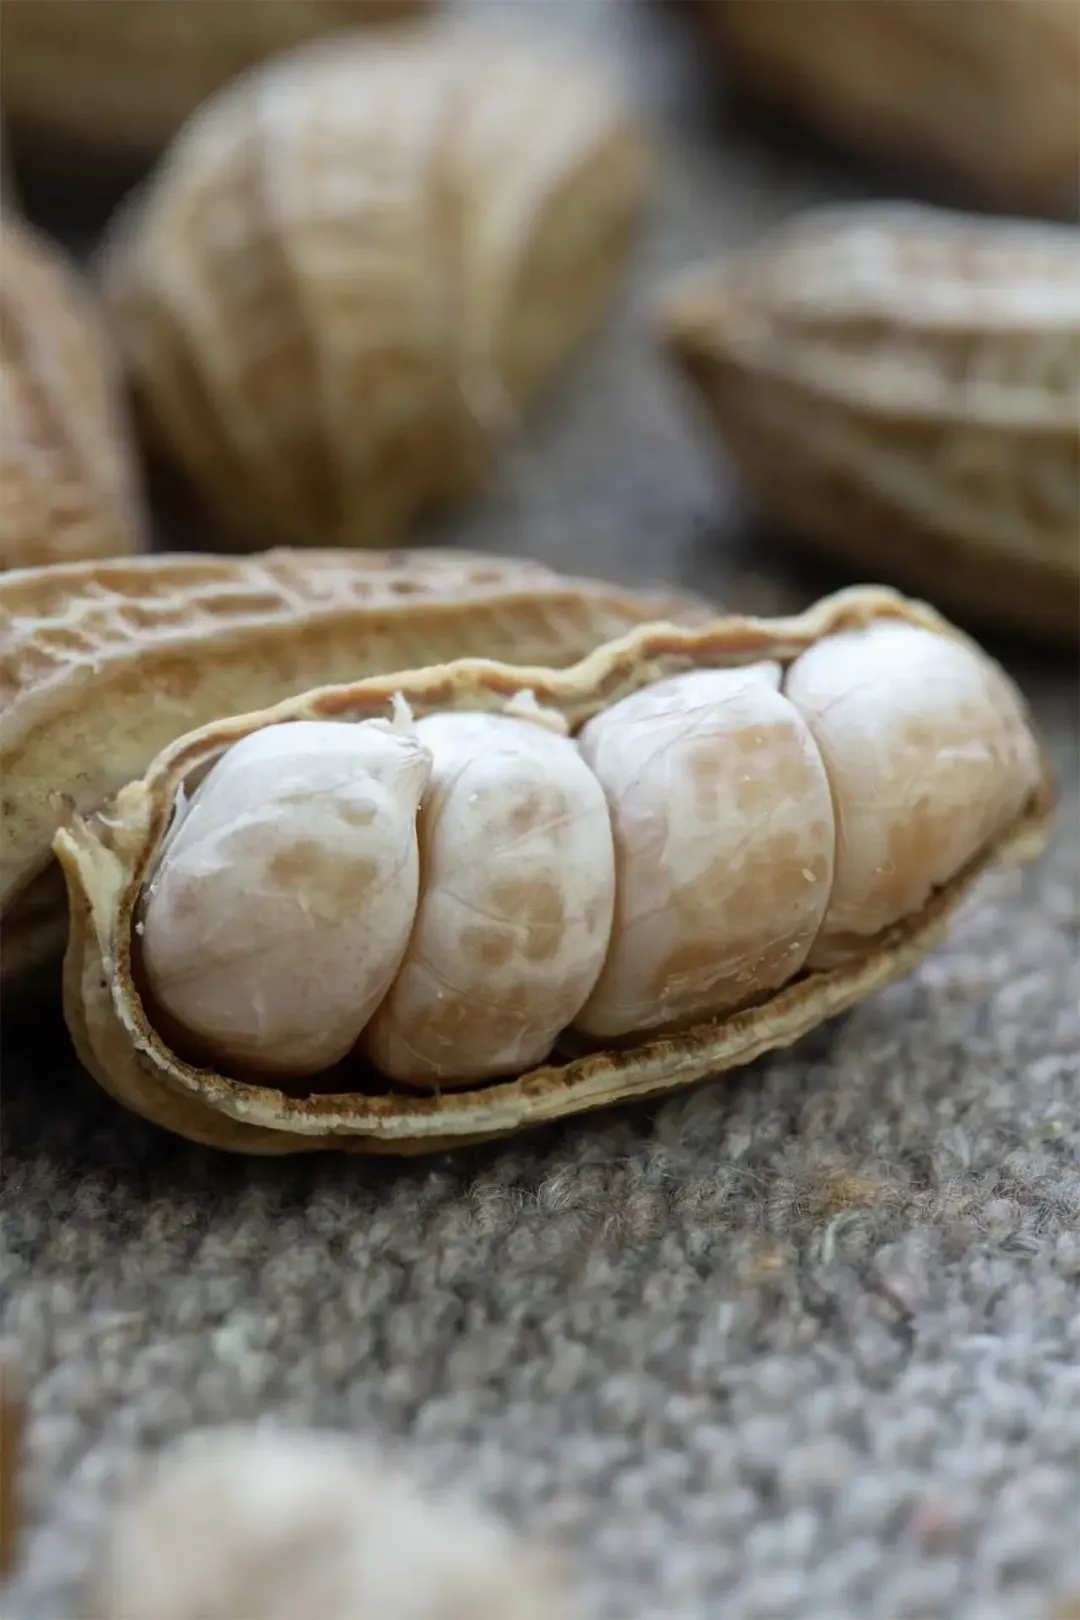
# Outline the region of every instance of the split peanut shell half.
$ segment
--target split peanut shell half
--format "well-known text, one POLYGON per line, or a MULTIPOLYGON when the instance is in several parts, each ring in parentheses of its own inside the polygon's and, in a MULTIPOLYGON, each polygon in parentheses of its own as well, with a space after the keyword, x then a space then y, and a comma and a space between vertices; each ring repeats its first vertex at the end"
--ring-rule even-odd
MULTIPOLYGON (((134 1112, 194 1141, 257 1155, 334 1148, 366 1153, 416 1154, 492 1138, 615 1103, 659 1097, 782 1048, 913 968, 944 933, 957 906, 991 863, 1033 858, 1050 828, 1055 791, 1018 693, 999 667, 931 609, 884 589, 860 587, 823 600, 801 616, 770 620, 726 616, 695 627, 658 622, 633 629, 563 670, 467 659, 314 691, 272 708, 214 722, 174 742, 96 814, 68 813, 54 844, 69 889, 71 928, 65 968, 65 1013, 80 1059, 107 1092, 134 1112), (748 847, 734 851, 752 881, 728 892, 733 922, 746 929, 761 902, 805 917, 808 887, 824 880, 832 898, 794 950, 759 949, 751 966, 767 975, 748 995, 728 994, 748 964, 737 962, 728 977, 726 1012, 601 1040, 589 1035, 612 1017, 603 979, 582 1015, 539 1065, 480 1083, 421 1087, 388 1081, 357 1053, 297 1085, 194 1058, 155 1000, 144 952, 146 905, 222 760, 239 762, 300 723, 297 738, 373 723, 392 738, 404 712, 419 738, 424 721, 461 713, 557 721, 610 794, 617 883, 613 930, 650 894, 632 895, 627 863, 636 850, 655 862, 647 882, 667 881, 679 859, 656 851, 703 808, 694 837, 730 836, 721 805, 744 814, 748 847), (642 707, 661 723, 654 747, 638 747, 645 732, 626 734, 640 761, 628 798, 620 796, 608 732, 621 718, 640 722, 642 707), (720 757, 678 727, 707 715, 708 697, 675 695, 690 677, 723 687, 720 757), (801 750, 797 774, 769 781, 760 768, 780 731, 801 750), (662 814, 641 809, 640 784, 662 793, 684 767, 692 773, 662 814), (804 839, 831 825, 830 791, 836 799, 836 838, 804 858, 804 839), (767 725, 739 720, 746 697, 765 703, 767 725), (859 790, 871 779, 894 784, 869 796, 859 790), (752 864, 767 846, 773 866, 752 864), (943 693, 938 671, 958 684, 943 693)), ((675 913, 696 898, 681 892, 646 931, 646 945, 675 928, 675 913)), ((669 967, 657 994, 680 990, 703 969, 701 961, 669 967)), ((706 883, 728 882, 723 863, 707 862, 706 883)))
POLYGON ((66 899, 50 850, 57 823, 56 794, 66 794, 81 811, 92 811, 144 770, 171 740, 222 715, 258 709, 317 687, 468 656, 559 666, 573 663, 604 642, 659 616, 706 617, 704 603, 665 589, 635 590, 559 574, 536 562, 470 553, 418 549, 407 553, 278 550, 243 559, 180 554, 14 571, 0 577, 0 892, 4 981, 7 986, 59 961, 66 932, 66 899))

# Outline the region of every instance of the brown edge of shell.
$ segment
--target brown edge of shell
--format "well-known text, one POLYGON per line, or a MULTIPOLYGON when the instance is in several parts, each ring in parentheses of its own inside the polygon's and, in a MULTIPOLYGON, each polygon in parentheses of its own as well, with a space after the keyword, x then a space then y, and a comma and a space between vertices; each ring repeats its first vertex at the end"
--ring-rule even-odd
POLYGON ((110 1095, 135 1112, 193 1141, 253 1154, 332 1148, 400 1156, 493 1139, 576 1113, 660 1095, 718 1075, 787 1045, 909 971, 944 934, 953 914, 987 868, 999 862, 1031 860, 1045 844, 1057 799, 1046 759, 1041 784, 1009 830, 911 916, 868 943, 864 957, 827 972, 805 973, 764 1002, 678 1034, 544 1065, 516 1078, 436 1095, 323 1093, 302 1097, 232 1079, 183 1061, 165 1045, 141 1000, 133 974, 132 939, 138 901, 171 818, 177 790, 237 740, 267 725, 305 719, 357 720, 387 715, 395 694, 402 694, 416 715, 441 709, 498 708, 522 692, 565 715, 573 728, 630 693, 669 675, 700 667, 735 667, 766 659, 787 663, 823 637, 891 618, 977 646, 930 607, 884 588, 863 586, 839 591, 797 616, 769 620, 729 615, 692 629, 660 622, 633 630, 565 670, 524 668, 474 658, 318 690, 256 713, 233 717, 190 733, 162 752, 142 779, 128 786, 98 814, 84 818, 68 808, 53 844, 70 891, 71 925, 65 967, 65 1013, 79 1059, 110 1095))

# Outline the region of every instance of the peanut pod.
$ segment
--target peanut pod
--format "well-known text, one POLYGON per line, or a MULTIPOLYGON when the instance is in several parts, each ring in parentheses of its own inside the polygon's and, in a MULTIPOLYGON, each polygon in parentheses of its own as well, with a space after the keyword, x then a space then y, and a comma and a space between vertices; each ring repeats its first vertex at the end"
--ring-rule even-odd
POLYGON ((28 154, 36 159, 40 147, 55 160, 95 161, 123 154, 142 161, 156 154, 182 123, 206 98, 253 64, 318 35, 389 20, 429 10, 429 0, 241 0, 82 0, 72 6, 34 0, 4 0, 4 47, 0 64, 0 92, 11 124, 23 136, 28 154))
POLYGON ((151 527, 118 362, 92 290, 60 247, 21 218, 9 196, 0 210, 0 570, 123 556, 146 551, 151 527))
POLYGON ((1080 3, 1076 0, 785 0, 698 0, 693 12, 738 84, 767 106, 790 115, 854 152, 940 183, 941 175, 979 204, 1075 215, 1080 172, 1077 113, 1080 96, 1080 3))
POLYGON ((1049 828, 1055 792, 1017 691, 996 664, 931 609, 878 587, 842 591, 792 619, 719 618, 696 628, 660 623, 634 628, 563 671, 470 659, 310 692, 264 711, 218 720, 174 742, 97 814, 69 812, 54 841, 71 899, 64 1010, 81 1062, 119 1103, 183 1136, 227 1149, 268 1154, 322 1148, 396 1154, 441 1150, 626 1100, 660 1096, 783 1047, 912 968, 943 934, 957 905, 993 861, 1032 858, 1049 828), (546 740, 529 765, 529 729, 546 740), (608 804, 606 827, 597 815, 597 785, 608 804))
POLYGON ((940 209, 893 204, 858 204, 811 211, 724 262, 694 272, 663 296, 662 328, 669 352, 761 509, 789 532, 870 576, 926 595, 944 608, 1010 629, 1036 630, 1075 643, 1080 626, 1080 231, 1062 226, 968 216, 940 209))
POLYGON ((51 857, 58 793, 67 793, 78 808, 89 812, 141 772, 170 740, 219 716, 268 705, 319 686, 470 655, 558 666, 572 663, 606 640, 660 615, 704 614, 704 605, 670 590, 625 590, 609 584, 562 576, 535 562, 469 553, 418 549, 408 554, 278 550, 245 559, 178 554, 14 571, 0 577, 0 779, 4 787, 0 829, 0 899, 4 983, 21 981, 60 959, 66 927, 66 899, 51 857))
POLYGON ((587 58, 572 59, 512 30, 448 26, 359 33, 302 47, 228 83, 183 126, 153 174, 121 204, 99 254, 101 286, 147 439, 220 526, 219 549, 245 551, 269 543, 380 546, 408 542, 423 519, 467 502, 495 478, 498 459, 601 322, 623 278, 650 191, 651 143, 627 91, 587 58))

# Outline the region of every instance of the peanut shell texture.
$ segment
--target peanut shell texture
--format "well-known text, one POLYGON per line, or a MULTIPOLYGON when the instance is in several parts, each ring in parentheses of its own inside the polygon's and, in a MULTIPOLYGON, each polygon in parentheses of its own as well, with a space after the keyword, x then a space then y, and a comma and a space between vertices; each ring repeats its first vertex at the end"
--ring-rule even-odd
POLYGON ((219 525, 219 549, 249 549, 270 543, 365 547, 405 542, 424 517, 462 502, 494 479, 499 453, 599 323, 619 284, 642 216, 651 170, 648 141, 628 99, 597 62, 572 58, 496 26, 459 25, 423 25, 317 42, 248 72, 205 103, 178 134, 150 179, 123 203, 100 248, 100 279, 148 443, 219 525))
POLYGON ((414 549, 406 553, 278 550, 246 558, 173 554, 16 570, 0 577, 0 942, 8 1006, 19 1003, 18 986, 56 980, 67 927, 65 890, 50 853, 61 794, 89 812, 143 772, 158 752, 178 736, 223 715, 264 707, 310 689, 395 669, 435 665, 468 655, 554 666, 574 663, 603 642, 659 617, 704 618, 705 603, 670 590, 623 589, 611 583, 561 575, 538 563, 470 552, 414 549))
MULTIPOLYGON (((95 814, 68 812, 53 842, 69 892, 71 923, 65 965, 65 1015, 83 1065, 118 1102, 181 1135, 240 1152, 277 1153, 324 1148, 395 1154, 440 1150, 709 1079, 791 1042, 913 968, 946 931, 955 911, 990 865, 1035 857, 1052 821, 1055 789, 1019 692, 993 659, 932 609, 878 587, 829 596, 795 619, 715 618, 695 625, 641 624, 560 671, 471 658, 311 691, 268 709, 215 721, 177 739, 95 814), (299 830, 280 798, 327 779, 333 734, 378 726, 427 755, 428 783, 391 795, 399 820, 377 850, 374 820, 347 832, 299 830), (412 838, 421 849, 413 920, 395 968, 401 933, 364 908, 397 859, 412 897, 412 838), (277 1054, 351 1050, 342 1062, 312 1074, 310 1061, 267 1062, 249 1036, 254 1003, 270 1008, 277 1054), (334 959, 311 994, 302 960, 321 926, 334 959), (333 886, 339 843, 347 835, 373 870, 333 886), (232 840, 239 864, 226 896, 207 852, 232 840), (275 788, 266 786, 267 758, 292 761, 275 788)), ((351 799, 340 783, 324 807, 331 821, 351 799)))
POLYGON ((427 10, 433 0, 66 0, 4 0, 0 93, 8 119, 30 157, 32 147, 51 146, 56 158, 77 156, 81 164, 118 156, 146 160, 156 155, 199 104, 250 65, 322 34, 380 23, 427 10))
POLYGON ((148 520, 120 371, 93 293, 59 248, 20 217, 7 201, 0 213, 0 570, 134 555, 148 545, 148 520))
POLYGON ((936 186, 944 182, 971 204, 1075 218, 1080 190, 1080 3, 1076 0, 778 0, 701 0, 692 10, 733 83, 767 107, 823 135, 849 151, 936 186))
POLYGON ((661 296, 660 326, 670 359, 712 442, 725 451, 761 512, 794 539, 867 576, 922 593, 941 607, 985 626, 1047 635, 1066 644, 1080 640, 1080 230, 1056 224, 974 216, 926 206, 881 203, 844 205, 806 212, 740 251, 679 277, 661 296))
POLYGON ((78 1610, 79 1620, 291 1620, 534 1620, 573 1620, 570 1599, 552 1553, 514 1535, 504 1522, 462 1497, 424 1490, 401 1463, 334 1431, 279 1429, 266 1426, 199 1429, 166 1446, 111 1514, 78 1610))

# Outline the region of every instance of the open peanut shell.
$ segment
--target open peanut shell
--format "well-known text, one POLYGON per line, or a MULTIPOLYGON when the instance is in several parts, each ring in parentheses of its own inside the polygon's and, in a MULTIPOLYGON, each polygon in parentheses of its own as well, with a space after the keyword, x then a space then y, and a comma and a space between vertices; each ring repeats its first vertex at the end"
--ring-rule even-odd
POLYGON ((66 935, 66 899, 50 850, 57 823, 56 794, 68 794, 78 809, 90 812, 145 770, 168 742, 216 717, 264 707, 320 686, 471 655, 562 667, 615 636, 660 616, 706 618, 705 603, 668 589, 638 590, 562 575, 538 563, 505 557, 418 548, 405 553, 277 550, 246 558, 175 554, 12 571, 0 577, 0 778, 4 786, 0 828, 0 898, 4 985, 26 985, 58 964, 66 935))
POLYGON ((54 843, 70 896, 71 925, 65 968, 65 1013, 80 1060, 105 1090, 127 1108, 187 1138, 225 1149, 261 1154, 332 1148, 397 1155, 438 1150, 504 1136, 560 1118, 627 1101, 654 1098, 748 1063, 764 1053, 787 1045, 910 970, 942 936, 957 907, 991 863, 1030 859, 1042 848, 1056 796, 1044 761, 1037 786, 1010 825, 918 910, 868 943, 865 952, 836 969, 801 973, 761 1003, 673 1035, 620 1044, 619 1050, 570 1050, 528 1073, 492 1083, 426 1095, 396 1089, 359 1064, 341 1064, 300 1096, 195 1066, 172 1051, 139 987, 136 909, 182 790, 192 788, 226 749, 259 729, 308 718, 348 722, 383 716, 399 694, 417 716, 444 710, 500 710, 525 694, 565 717, 572 731, 613 703, 666 676, 704 668, 733 668, 772 659, 784 666, 825 637, 897 620, 961 641, 967 640, 931 609, 885 589, 857 588, 826 598, 800 616, 770 620, 726 616, 696 627, 659 623, 634 628, 563 671, 472 658, 322 689, 263 710, 213 722, 171 744, 95 815, 69 807, 54 843))

